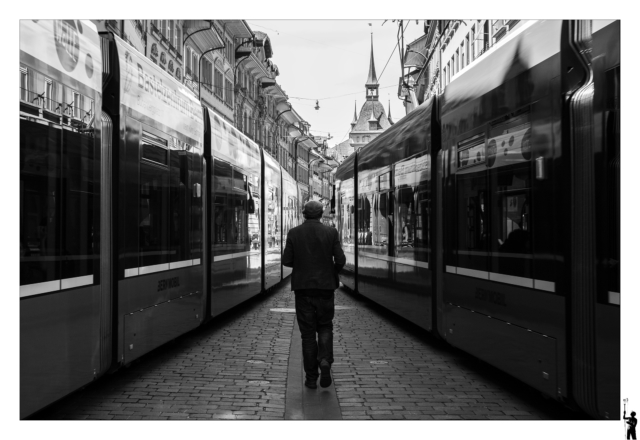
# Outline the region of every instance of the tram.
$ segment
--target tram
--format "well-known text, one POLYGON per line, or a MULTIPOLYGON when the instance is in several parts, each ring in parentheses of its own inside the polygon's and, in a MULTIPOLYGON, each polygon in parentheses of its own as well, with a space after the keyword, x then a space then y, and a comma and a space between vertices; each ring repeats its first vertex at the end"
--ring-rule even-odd
POLYGON ((530 385, 544 395, 577 407, 596 418, 619 419, 620 347, 620 21, 587 21, 533 20, 521 25, 454 77, 442 95, 431 98, 343 162, 336 172, 336 211, 341 241, 348 261, 340 277, 343 284, 448 342, 530 385))
POLYGON ((80 20, 20 20, 20 418, 27 417, 105 374, 133 361, 148 352, 281 282, 291 271, 281 266, 282 244, 289 229, 299 224, 302 201, 297 182, 257 145, 198 101, 186 88, 117 36, 109 33, 99 34, 92 22, 80 20))

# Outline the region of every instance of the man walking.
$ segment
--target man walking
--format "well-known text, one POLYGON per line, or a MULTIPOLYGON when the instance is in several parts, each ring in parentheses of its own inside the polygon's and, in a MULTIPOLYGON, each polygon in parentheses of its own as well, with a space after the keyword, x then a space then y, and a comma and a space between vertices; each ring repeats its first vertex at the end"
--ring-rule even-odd
POLYGON ((291 287, 295 294, 296 315, 302 338, 303 361, 306 378, 305 386, 313 389, 317 388, 318 368, 320 369, 320 384, 324 389, 332 383, 330 371, 333 360, 333 343, 334 291, 339 285, 338 273, 345 265, 346 259, 338 238, 338 231, 334 228, 323 225, 320 221, 323 211, 323 204, 312 200, 305 204, 303 211, 306 222, 288 231, 286 245, 283 255, 282 264, 293 268, 291 283, 291 287))

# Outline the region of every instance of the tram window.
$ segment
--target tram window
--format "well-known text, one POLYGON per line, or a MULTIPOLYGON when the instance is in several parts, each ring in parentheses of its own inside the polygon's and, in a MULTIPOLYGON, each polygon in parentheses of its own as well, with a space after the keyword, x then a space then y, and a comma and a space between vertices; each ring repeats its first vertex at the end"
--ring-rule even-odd
MULTIPOLYGON (((457 243, 458 265, 460 267, 477 270, 488 271, 487 261, 488 241, 486 186, 486 180, 484 163, 463 171, 458 171, 456 184, 457 194, 457 243)), ((466 160, 466 155, 462 153, 462 159, 466 160)))
POLYGON ((430 243, 429 239, 430 235, 430 218, 431 202, 429 192, 427 185, 422 185, 418 187, 416 196, 415 227, 415 235, 413 243, 415 261, 429 262, 430 243))
POLYGON ((91 135, 62 130, 23 120, 21 126, 20 233, 20 281, 21 285, 97 274, 95 267, 98 251, 97 241, 99 237, 99 187, 95 170, 99 168, 95 156, 94 139, 91 135))
POLYGON ((379 177, 379 190, 381 191, 389 189, 391 184, 390 176, 390 172, 387 172, 379 177))
POLYGON ((142 160, 140 164, 140 202, 138 223, 139 227, 140 257, 140 268, 169 262, 170 247, 169 242, 169 221, 168 216, 170 191, 168 170, 153 163, 142 160))
POLYGON ((398 257, 414 259, 414 246, 416 219, 414 191, 412 187, 399 189, 397 193, 397 223, 395 232, 397 237, 396 244, 396 254, 398 257))
POLYGON ((530 170, 528 166, 520 166, 514 170, 501 170, 491 173, 491 184, 492 194, 491 199, 492 231, 491 235, 492 267, 492 272, 531 278, 532 272, 531 244, 530 179, 530 170))
POLYGON ((197 259, 202 258, 203 242, 203 238, 202 234, 203 228, 203 219, 202 215, 203 209, 203 200, 207 196, 201 193, 198 198, 198 192, 195 188, 196 183, 202 188, 203 171, 202 166, 202 162, 196 154, 190 153, 188 155, 189 178, 187 186, 187 197, 189 198, 191 227, 190 232, 190 255, 186 258, 197 259))
POLYGON ((24 120, 20 120, 20 193, 20 285, 45 282, 60 279, 60 192, 61 131, 48 126, 24 120))
POLYGON ((189 238, 190 226, 190 198, 188 194, 189 183, 188 172, 189 159, 186 151, 182 150, 171 150, 170 153, 170 219, 170 237, 171 249, 170 262, 183 261, 190 259, 190 242, 189 238))
POLYGON ((61 279, 71 278, 89 275, 93 273, 93 265, 97 257, 98 247, 94 245, 94 241, 99 235, 99 198, 97 194, 99 185, 94 156, 94 138, 86 134, 65 131, 63 135, 62 164, 62 186, 61 225, 63 229, 61 252, 63 258, 61 279))
POLYGON ((487 162, 489 166, 491 229, 491 245, 492 259, 491 272, 528 278, 532 278, 532 264, 531 235, 532 231, 530 194, 531 180, 531 171, 530 126, 527 113, 511 119, 492 128, 487 145, 487 162))
MULTIPOLYGON (((234 191, 233 198, 230 235, 231 243, 234 244, 234 252, 246 251, 249 250, 250 240, 248 236, 248 222, 247 199, 247 194, 246 189, 242 191, 234 191)), ((234 182, 242 182, 247 183, 247 176, 234 169, 233 172, 233 178, 234 182)))
POLYGON ((213 169, 213 186, 214 198, 213 221, 213 232, 212 236, 214 256, 228 254, 234 251, 227 246, 231 243, 231 231, 232 227, 231 220, 232 187, 232 181, 233 171, 230 164, 215 159, 213 169))

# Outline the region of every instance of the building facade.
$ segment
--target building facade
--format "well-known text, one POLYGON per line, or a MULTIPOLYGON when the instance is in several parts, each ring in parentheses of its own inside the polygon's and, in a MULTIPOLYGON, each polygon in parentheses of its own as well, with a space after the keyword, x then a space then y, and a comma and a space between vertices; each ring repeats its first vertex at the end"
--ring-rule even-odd
POLYGON ((402 60, 403 76, 399 79, 398 95, 404 102, 407 114, 432 96, 443 93, 447 85, 461 74, 475 61, 516 28, 522 24, 523 20, 425 20, 423 35, 407 45, 402 60))
MULTIPOLYGON (((313 195, 313 177, 310 173, 310 162, 322 149, 310 132, 310 125, 293 109, 284 90, 276 81, 280 69, 272 61, 273 49, 267 33, 252 30, 245 20, 93 20, 100 32, 112 32, 127 42, 178 81, 184 84, 205 105, 236 127, 274 158, 302 185, 301 200, 313 195)), ((328 192, 321 189, 318 194, 322 195, 328 192)))

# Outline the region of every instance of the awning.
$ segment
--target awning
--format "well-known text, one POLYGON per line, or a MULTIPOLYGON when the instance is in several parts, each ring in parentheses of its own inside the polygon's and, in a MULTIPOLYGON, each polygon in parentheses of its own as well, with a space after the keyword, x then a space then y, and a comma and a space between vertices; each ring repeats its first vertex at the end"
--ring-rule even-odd
POLYGON ((224 31, 228 30, 235 38, 249 38, 253 37, 253 33, 248 25, 245 20, 219 20, 218 22, 222 24, 224 31))
POLYGON ((313 163, 313 170, 320 173, 325 173, 333 170, 338 167, 338 163, 335 159, 325 156, 320 156, 322 158, 313 163))
MULTIPOLYGON (((434 99, 432 98, 405 116, 372 141, 361 148, 358 153, 358 166, 359 172, 383 167, 397 162, 418 153, 425 152, 427 147, 427 141, 431 134, 431 128, 432 110, 434 99)), ((341 166, 342 168, 348 160, 355 155, 351 155, 341 166)))
MULTIPOLYGON (((287 127, 287 131, 289 134, 289 136, 296 137, 298 137, 302 135, 302 133, 301 129, 290 123, 288 123, 287 127)), ((284 119, 284 114, 283 117, 284 119)))
POLYGON ((427 47, 426 46, 428 41, 427 39, 427 35, 424 35, 407 45, 407 49, 404 56, 404 67, 421 67, 425 64, 426 58, 427 47))
POLYGON ((256 46, 263 47, 265 52, 265 56, 267 59, 272 57, 273 53, 270 40, 267 34, 259 31, 255 31, 255 36, 256 46))
MULTIPOLYGON (((210 28, 205 30, 196 31, 190 36, 189 41, 193 42, 201 52, 205 52, 211 49, 218 48, 225 48, 225 42, 223 38, 219 35, 215 28, 210 28)), ((213 55, 210 51, 207 55, 213 60, 213 55)))
POLYGON ((316 147, 317 147, 317 145, 314 140, 310 138, 306 138, 303 140, 299 141, 298 145, 302 145, 308 149, 311 150, 316 147))
POLYGON ((288 99, 288 97, 280 85, 277 83, 273 87, 273 89, 269 90, 268 94, 275 100, 277 106, 276 108, 278 112, 280 112, 289 107, 286 103, 288 99), (286 107, 282 107, 283 104, 286 107))
POLYGON ((184 31, 184 42, 191 41, 203 52, 209 49, 220 47, 225 45, 224 40, 215 29, 212 25, 212 22, 208 20, 185 20, 183 27, 184 31))
POLYGON ((281 119, 291 124, 298 124, 303 121, 295 111, 292 107, 290 112, 283 113, 281 119))
POLYGON ((252 53, 249 59, 245 62, 243 67, 247 70, 250 70, 253 75, 258 79, 265 77, 270 78, 269 72, 267 70, 266 65, 265 67, 256 56, 252 53))

